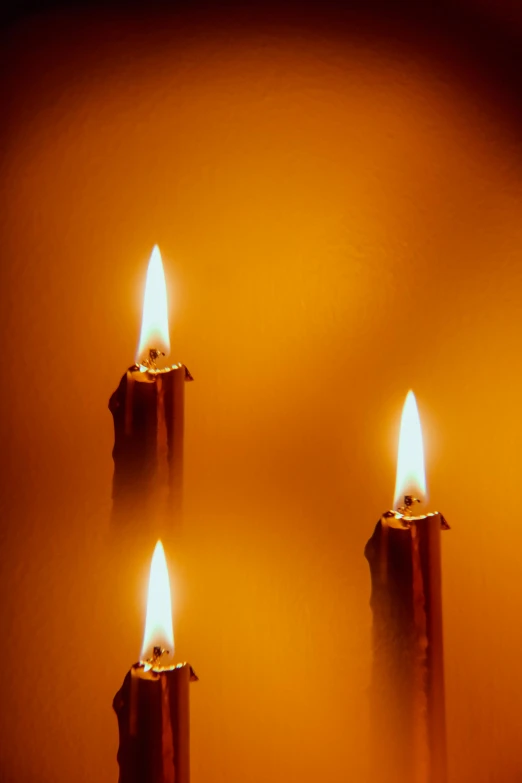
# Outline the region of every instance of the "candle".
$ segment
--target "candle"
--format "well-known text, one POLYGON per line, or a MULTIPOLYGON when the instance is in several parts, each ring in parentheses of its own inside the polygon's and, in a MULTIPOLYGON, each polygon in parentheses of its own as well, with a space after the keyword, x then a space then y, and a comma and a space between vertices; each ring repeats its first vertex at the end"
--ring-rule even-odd
POLYGON ((119 783, 190 783, 189 726, 189 682, 197 679, 189 663, 174 664, 174 642, 171 600, 168 571, 162 544, 158 541, 153 555, 150 574, 144 638, 140 662, 132 666, 112 703, 118 719, 120 741, 118 753, 119 783))
POLYGON ((404 405, 399 443, 394 509, 383 514, 366 546, 365 554, 369 562, 372 582, 373 641, 372 710, 374 739, 378 748, 376 761, 380 766, 377 778, 384 783, 446 783, 446 746, 443 659, 440 534, 448 525, 439 512, 414 513, 416 504, 426 502, 426 486, 421 426, 415 398, 410 390, 404 405))
POLYGON ((156 535, 166 533, 165 520, 170 524, 180 514, 182 485, 184 396, 184 382, 192 378, 186 367, 179 363, 164 367, 164 359, 170 354, 167 295, 164 273, 159 248, 155 246, 150 257, 145 291, 141 335, 135 364, 128 369, 110 400, 109 407, 114 419, 115 439, 113 453, 114 465, 113 488, 113 518, 125 525, 137 519, 142 527, 147 520, 156 535))

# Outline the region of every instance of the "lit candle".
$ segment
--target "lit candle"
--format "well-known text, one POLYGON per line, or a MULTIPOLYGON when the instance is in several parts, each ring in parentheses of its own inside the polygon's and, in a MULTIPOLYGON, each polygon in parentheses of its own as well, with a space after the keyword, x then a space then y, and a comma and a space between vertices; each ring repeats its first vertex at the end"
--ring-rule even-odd
POLYGON ((156 538, 160 533, 169 534, 163 525, 179 515, 181 504, 183 449, 184 383, 192 378, 186 367, 179 363, 166 366, 164 360, 170 353, 167 294, 164 273, 159 248, 155 245, 149 262, 144 300, 141 335, 135 364, 128 369, 110 400, 109 407, 114 419, 115 439, 113 452, 114 466, 113 489, 113 517, 125 524, 138 519, 141 526, 148 520, 156 538))
POLYGON ((174 641, 169 576, 162 543, 158 541, 153 555, 150 574, 144 638, 140 662, 132 666, 112 703, 118 719, 120 741, 118 753, 119 783, 190 783, 189 724, 189 682, 198 679, 188 663, 174 664, 174 641))
POLYGON ((372 688, 373 732, 379 751, 377 760, 379 780, 383 783, 446 783, 446 744, 443 658, 440 533, 449 527, 441 514, 436 511, 415 515, 415 504, 426 502, 426 485, 421 425, 414 395, 411 390, 406 397, 401 424, 394 505, 396 510, 386 512, 379 521, 365 551, 370 567, 372 583, 373 641, 374 646, 372 688))

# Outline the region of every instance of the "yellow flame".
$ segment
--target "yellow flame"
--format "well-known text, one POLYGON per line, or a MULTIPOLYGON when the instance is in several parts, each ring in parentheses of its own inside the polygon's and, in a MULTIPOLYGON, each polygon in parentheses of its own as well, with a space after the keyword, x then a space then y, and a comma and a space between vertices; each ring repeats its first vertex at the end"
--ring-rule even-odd
POLYGON ((415 397, 411 389, 406 396, 402 415, 399 442, 395 491, 394 507, 402 506, 404 495, 409 494, 422 500, 426 497, 426 484, 423 445, 421 425, 415 397))
POLYGON ((170 658, 174 652, 174 639, 172 617, 172 608, 169 575, 162 542, 158 540, 152 558, 149 581, 146 620, 141 659, 146 660, 152 656, 154 645, 170 651, 170 658))
POLYGON ((155 245, 150 258, 147 273, 144 299, 141 331, 137 356, 137 364, 146 357, 151 349, 160 351, 167 356, 170 352, 170 347, 167 294, 165 278, 159 246, 155 245))

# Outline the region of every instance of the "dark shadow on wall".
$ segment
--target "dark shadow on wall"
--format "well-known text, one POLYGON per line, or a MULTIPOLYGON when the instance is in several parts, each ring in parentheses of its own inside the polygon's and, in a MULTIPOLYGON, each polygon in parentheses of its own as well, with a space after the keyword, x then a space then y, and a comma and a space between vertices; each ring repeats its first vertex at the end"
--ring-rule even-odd
POLYGON ((0 12, 4 41, 1 59, 8 93, 16 76, 9 72, 10 46, 16 46, 20 28, 29 26, 44 42, 50 33, 57 36, 62 26, 69 37, 77 17, 79 34, 100 42, 101 50, 108 36, 117 36, 119 27, 139 25, 140 35, 161 44, 168 41, 169 31, 184 29, 188 36, 204 28, 229 35, 231 40, 283 29, 294 35, 314 35, 348 42, 352 39, 378 39, 409 48, 418 54, 425 53, 440 63, 452 79, 465 79, 471 89, 478 89, 522 125, 522 104, 520 97, 522 82, 522 16, 507 13, 505 0, 444 0, 435 4, 413 3, 409 0, 347 0, 343 3, 289 2, 233 1, 219 3, 202 0, 155 0, 151 3, 137 0, 50 0, 7 0, 0 12))

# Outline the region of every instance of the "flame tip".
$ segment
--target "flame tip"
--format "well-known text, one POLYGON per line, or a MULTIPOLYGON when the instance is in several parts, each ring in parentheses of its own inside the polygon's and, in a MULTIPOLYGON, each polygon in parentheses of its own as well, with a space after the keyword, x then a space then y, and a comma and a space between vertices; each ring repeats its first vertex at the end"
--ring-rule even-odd
POLYGON ((148 652, 158 647, 174 652, 174 638, 172 622, 172 607, 169 574, 163 545, 161 539, 158 539, 153 552, 150 570, 145 628, 141 660, 148 659, 148 652))
POLYGON ((400 505, 402 496, 410 494, 415 496, 419 495, 424 499, 426 495, 426 486, 422 432, 419 414, 415 396, 411 388, 407 393, 402 412, 399 442, 394 506, 400 505))
POLYGON ((170 342, 169 335, 167 294, 164 270, 159 246, 155 243, 148 263, 143 308, 142 324, 136 362, 140 364, 142 358, 151 350, 158 350, 166 356, 170 354, 170 342))

